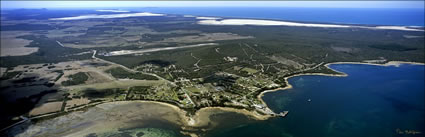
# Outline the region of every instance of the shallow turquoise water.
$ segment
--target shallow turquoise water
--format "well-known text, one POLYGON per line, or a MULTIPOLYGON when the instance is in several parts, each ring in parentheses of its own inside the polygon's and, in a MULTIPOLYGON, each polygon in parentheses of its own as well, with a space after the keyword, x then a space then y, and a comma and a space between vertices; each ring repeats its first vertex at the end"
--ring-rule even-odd
MULTIPOLYGON (((358 137, 362 136, 373 137, 412 136, 424 136, 425 129, 424 122, 424 74, 425 70, 423 65, 409 65, 405 64, 398 67, 387 67, 367 65, 351 64, 330 65, 331 68, 347 73, 349 77, 309 76, 302 76, 290 78, 289 83, 293 85, 292 89, 268 93, 263 98, 272 110, 278 112, 286 110, 290 111, 289 115, 284 118, 273 118, 269 120, 253 122, 233 127, 219 128, 209 132, 208 136, 227 136, 231 137, 244 136, 259 136, 263 137, 272 136, 317 137, 358 137), (418 135, 402 134, 396 131, 404 131, 406 130, 422 132, 418 135), (306 100, 311 99, 311 102, 306 100)), ((233 122, 228 120, 223 122, 233 122)))

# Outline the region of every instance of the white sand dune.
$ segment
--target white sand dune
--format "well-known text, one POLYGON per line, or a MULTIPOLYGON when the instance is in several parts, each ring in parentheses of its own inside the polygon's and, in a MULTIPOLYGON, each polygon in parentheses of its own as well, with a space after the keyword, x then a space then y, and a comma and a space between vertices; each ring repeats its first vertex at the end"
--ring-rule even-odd
POLYGON ((368 27, 371 29, 378 29, 393 30, 397 30, 412 31, 424 31, 424 30, 412 28, 410 28, 403 26, 379 26, 375 27, 368 27))
POLYGON ((192 18, 197 16, 189 15, 183 15, 183 17, 185 17, 192 18))
POLYGON ((119 10, 97 10, 95 11, 102 12, 115 12, 120 13, 129 12, 131 11, 119 10))
POLYGON ((214 17, 196 17, 196 19, 201 20, 215 20, 220 19, 222 18, 214 17))
POLYGON ((198 21, 198 24, 209 25, 250 25, 269 26, 293 26, 312 27, 320 27, 339 28, 346 28, 351 27, 347 25, 343 25, 323 24, 313 24, 301 23, 282 21, 265 20, 247 19, 225 19, 223 20, 218 21, 216 20, 204 20, 198 21))
POLYGON ((269 26, 286 26, 307 27, 311 27, 332 28, 358 28, 373 29, 388 30, 392 30, 413 31, 425 31, 420 29, 410 28, 403 26, 378 26, 374 27, 358 26, 347 25, 327 24, 323 24, 303 23, 292 22, 282 21, 266 20, 246 19, 228 19, 220 20, 210 19, 208 20, 204 20, 198 21, 198 24, 205 25, 248 25, 269 26))
POLYGON ((216 20, 221 19, 223 18, 215 17, 209 17, 201 16, 187 15, 183 15, 183 17, 191 18, 195 18, 199 20, 216 20))
POLYGON ((158 14, 146 12, 141 12, 143 13, 136 13, 118 14, 100 15, 95 14, 89 15, 84 15, 72 17, 54 18, 48 19, 51 20, 73 20, 90 19, 108 18, 122 18, 131 17, 148 16, 165 16, 165 14, 158 14))

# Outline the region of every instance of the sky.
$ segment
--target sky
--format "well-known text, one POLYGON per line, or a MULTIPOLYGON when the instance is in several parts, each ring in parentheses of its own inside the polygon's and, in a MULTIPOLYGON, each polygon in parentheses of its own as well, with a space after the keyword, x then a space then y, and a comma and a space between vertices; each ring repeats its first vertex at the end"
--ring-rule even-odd
POLYGON ((207 7, 274 7, 304 7, 327 8, 420 8, 424 9, 424 1, 266 1, 268 2, 260 1, 193 1, 122 1, 118 2, 114 1, 1 1, 1 9, 10 8, 88 8, 117 7, 207 7))

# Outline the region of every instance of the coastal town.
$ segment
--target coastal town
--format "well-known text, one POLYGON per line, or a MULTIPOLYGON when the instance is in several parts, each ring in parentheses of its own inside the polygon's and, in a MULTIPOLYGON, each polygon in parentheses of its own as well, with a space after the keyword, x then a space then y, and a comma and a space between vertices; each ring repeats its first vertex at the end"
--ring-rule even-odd
MULTIPOLYGON (((112 12, 108 10, 57 11, 44 9, 36 10, 10 10, 2 20, 2 51, 0 72, 1 106, 3 110, 15 110, 3 112, 1 131, 11 135, 31 136, 35 134, 44 135, 73 135, 74 131, 58 130, 33 126, 35 124, 48 125, 59 119, 56 124, 66 123, 64 127, 71 126, 81 129, 94 125, 101 125, 93 119, 99 119, 120 125, 120 119, 131 120, 156 116, 167 119, 155 121, 177 123, 177 127, 187 135, 202 134, 218 125, 213 122, 222 113, 226 112, 246 115, 247 119, 266 120, 271 118, 286 119, 296 113, 285 104, 276 109, 272 109, 263 97, 267 93, 291 89, 292 85, 287 80, 292 77, 306 75, 319 75, 345 77, 349 75, 330 68, 330 64, 368 64, 384 66, 398 66, 402 63, 424 64, 423 27, 388 26, 317 23, 202 16, 125 11, 112 12), (3 49, 15 51, 3 55, 3 49), (35 130, 20 131, 27 128, 35 130), (14 18, 15 14, 19 14, 19 18, 14 18), (36 14, 27 15, 29 11, 36 14)), ((316 98, 306 97, 301 102, 307 104, 316 104, 316 98)), ((84 134, 75 132, 75 136, 90 136, 89 130, 84 130, 84 134)), ((286 97, 282 102, 291 100, 286 97)))

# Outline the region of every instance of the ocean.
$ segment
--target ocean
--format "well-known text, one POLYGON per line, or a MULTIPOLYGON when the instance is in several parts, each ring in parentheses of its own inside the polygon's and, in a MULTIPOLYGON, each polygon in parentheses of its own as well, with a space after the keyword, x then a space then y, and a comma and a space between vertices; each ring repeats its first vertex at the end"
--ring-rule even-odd
MULTIPOLYGON (((347 73, 349 77, 342 77, 320 76, 309 75, 293 77, 289 79, 289 83, 294 87, 291 89, 266 93, 263 98, 270 108, 277 112, 288 110, 289 114, 284 118, 274 118, 264 121, 253 122, 246 124, 241 124, 232 128, 217 128, 209 133, 208 136, 233 137, 258 136, 264 137, 268 136, 272 137, 276 136, 289 137, 358 137, 362 136, 373 137, 410 136, 414 137, 421 136, 425 133, 424 116, 425 112, 424 101, 424 78, 425 66, 421 65, 409 65, 405 64, 398 67, 392 66, 386 67, 380 66, 353 64, 336 64, 329 66, 336 70, 347 73), (422 133, 415 135, 411 134, 413 131, 422 133), (408 131, 412 131, 409 135, 408 131)), ((233 122, 228 120, 222 122, 233 122)))
POLYGON ((214 16, 227 17, 242 18, 271 19, 291 21, 313 22, 322 23, 360 24, 367 25, 385 25, 408 26, 424 26, 424 9, 415 9, 391 8, 393 9, 385 8, 366 8, 362 9, 358 8, 274 8, 264 8, 252 7, 248 8, 234 7, 209 7, 211 8, 203 7, 192 7, 188 8, 180 7, 174 8, 157 7, 153 8, 134 8, 129 10, 136 11, 142 11, 158 13, 192 15, 205 16, 214 16))

